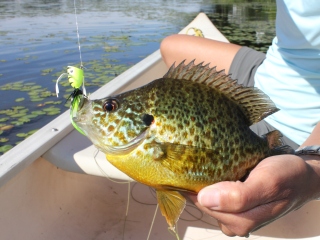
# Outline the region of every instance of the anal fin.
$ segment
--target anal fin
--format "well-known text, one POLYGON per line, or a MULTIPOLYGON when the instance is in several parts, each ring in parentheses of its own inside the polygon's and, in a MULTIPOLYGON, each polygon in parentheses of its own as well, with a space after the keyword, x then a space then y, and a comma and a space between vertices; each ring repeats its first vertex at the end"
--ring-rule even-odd
POLYGON ((186 199, 178 192, 177 191, 161 190, 157 190, 156 193, 158 202, 162 215, 165 217, 167 222, 169 226, 169 230, 173 232, 176 236, 178 240, 179 239, 178 235, 175 229, 176 223, 185 207, 186 203, 186 199))

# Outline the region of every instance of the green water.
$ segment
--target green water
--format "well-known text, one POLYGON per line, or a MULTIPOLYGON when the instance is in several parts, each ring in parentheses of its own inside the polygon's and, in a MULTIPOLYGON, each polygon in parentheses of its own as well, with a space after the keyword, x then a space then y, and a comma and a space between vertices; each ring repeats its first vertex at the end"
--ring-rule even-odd
MULTIPOLYGON (((232 42, 252 47, 261 51, 266 51, 275 33, 274 27, 275 15, 275 1, 211 1, 205 0, 191 1, 179 0, 175 1, 157 0, 134 1, 130 0, 108 0, 80 1, 76 0, 76 7, 86 84, 87 91, 92 92, 153 52, 158 49, 161 41, 164 37, 179 31, 186 25, 200 12, 205 12, 222 33, 232 42)), ((66 72, 66 66, 79 66, 80 60, 77 39, 73 0, 58 0, 54 1, 38 0, 21 0, 19 1, 0 1, 0 94, 1 98, 0 111, 0 155, 14 146, 66 110, 70 104, 66 101, 72 90, 65 78, 60 85, 60 98, 55 97, 55 81, 62 73, 66 72)))

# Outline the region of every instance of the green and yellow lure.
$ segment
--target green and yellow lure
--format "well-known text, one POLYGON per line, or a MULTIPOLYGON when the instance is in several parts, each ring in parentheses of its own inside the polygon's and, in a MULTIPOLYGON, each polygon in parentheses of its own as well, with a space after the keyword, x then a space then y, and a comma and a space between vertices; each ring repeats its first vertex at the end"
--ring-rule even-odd
POLYGON ((56 90, 57 98, 59 94, 59 90, 58 83, 63 77, 67 75, 69 83, 74 89, 69 98, 71 98, 71 102, 70 117, 72 125, 74 126, 76 130, 80 132, 81 134, 85 135, 81 129, 74 123, 73 118, 73 113, 76 113, 78 109, 79 105, 81 105, 82 99, 84 99, 79 96, 84 95, 82 96, 86 97, 86 90, 84 84, 84 74, 83 67, 78 68, 73 66, 68 66, 67 69, 67 73, 62 73, 58 79, 57 78, 56 86, 56 90), (80 90, 81 85, 82 86, 82 90, 80 90))

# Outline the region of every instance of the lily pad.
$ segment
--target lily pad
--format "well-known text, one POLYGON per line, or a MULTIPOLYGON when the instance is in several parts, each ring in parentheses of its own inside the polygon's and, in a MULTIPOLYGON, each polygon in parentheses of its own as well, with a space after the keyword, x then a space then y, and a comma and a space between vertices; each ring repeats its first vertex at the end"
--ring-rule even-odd
POLYGON ((3 145, 5 146, 1 146, 0 149, 0 153, 4 153, 8 151, 12 148, 14 147, 11 145, 3 145))
POLYGON ((37 84, 34 82, 28 82, 30 83, 25 83, 25 86, 31 86, 37 84))
POLYGON ((35 86, 31 86, 30 89, 31 91, 40 89, 43 88, 39 85, 33 85, 35 86))
POLYGON ((24 138, 28 136, 28 134, 26 133, 19 133, 15 135, 18 137, 24 138))
POLYGON ((40 95, 40 96, 44 98, 47 97, 55 96, 55 93, 53 93, 49 91, 42 91, 40 95))
POLYGON ((42 110, 46 112, 46 114, 50 116, 60 114, 61 111, 60 108, 54 107, 52 106, 50 107, 42 110))
POLYGON ((12 106, 13 110, 18 110, 25 109, 25 107, 23 106, 14 106, 13 108, 12 106))
POLYGON ((41 115, 45 115, 47 113, 44 111, 33 111, 30 113, 37 116, 41 115))
POLYGON ((37 129, 33 129, 35 130, 32 130, 27 133, 28 135, 29 136, 33 134, 39 130, 37 129))
POLYGON ((0 118, 0 122, 5 122, 9 120, 9 118, 7 117, 3 117, 5 118, 0 118))
POLYGON ((55 115, 60 114, 60 111, 51 111, 53 112, 48 112, 47 115, 51 116, 55 115))
POLYGON ((15 126, 11 125, 3 125, 5 126, 1 126, 0 129, 2 131, 6 131, 11 129, 15 126))
POLYGON ((24 122, 14 121, 12 121, 11 124, 15 126, 20 126, 24 124, 24 122))
POLYGON ((20 102, 25 100, 25 98, 18 98, 14 101, 19 102, 20 102))
POLYGON ((47 112, 56 111, 60 111, 60 109, 56 107, 51 106, 51 107, 43 109, 43 111, 47 112))
POLYGON ((30 122, 30 119, 28 118, 22 117, 16 120, 19 122, 26 123, 26 122, 30 122))
MULTIPOLYGON (((48 101, 43 104, 47 105, 51 104, 54 105, 60 104, 63 102, 61 101, 48 101)), ((73 90, 73 89, 72 88, 72 90, 73 90)))
POLYGON ((30 119, 38 117, 38 115, 36 114, 28 114, 23 117, 30 119))
POLYGON ((33 97, 35 98, 31 98, 30 101, 33 102, 37 102, 45 100, 43 99, 45 98, 37 97, 33 97))
POLYGON ((13 118, 18 118, 22 117, 26 115, 26 112, 18 112, 20 113, 16 113, 9 116, 13 118))

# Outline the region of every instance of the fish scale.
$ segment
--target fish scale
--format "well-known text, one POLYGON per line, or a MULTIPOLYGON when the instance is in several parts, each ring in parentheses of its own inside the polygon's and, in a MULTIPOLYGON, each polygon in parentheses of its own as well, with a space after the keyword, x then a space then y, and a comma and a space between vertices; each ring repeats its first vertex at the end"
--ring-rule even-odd
POLYGON ((146 85, 128 92, 98 100, 90 100, 83 96, 78 96, 81 100, 81 106, 71 109, 74 123, 102 151, 106 154, 107 160, 120 170, 139 182, 155 188, 159 205, 162 213, 165 217, 170 229, 175 233, 175 225, 185 205, 185 199, 178 191, 197 193, 204 187, 220 181, 233 181, 241 179, 264 158, 276 154, 290 153, 294 150, 287 146, 281 146, 280 138, 281 134, 276 130, 263 137, 258 136, 250 130, 249 126, 278 110, 269 98, 257 88, 247 88, 240 85, 223 72, 202 64, 194 65, 193 61, 188 64, 182 63, 176 67, 172 66, 164 77, 153 81, 146 85))

